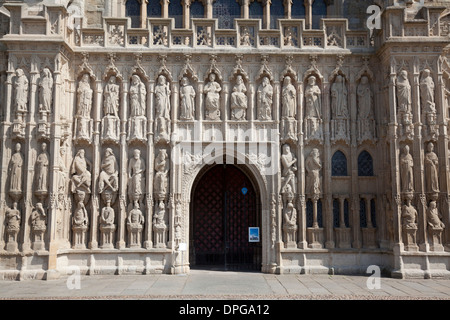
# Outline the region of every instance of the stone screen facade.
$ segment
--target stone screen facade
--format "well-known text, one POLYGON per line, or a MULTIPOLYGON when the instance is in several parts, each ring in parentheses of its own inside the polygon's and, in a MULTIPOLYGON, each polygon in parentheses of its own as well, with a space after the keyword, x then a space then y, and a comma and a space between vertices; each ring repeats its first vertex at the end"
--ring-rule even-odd
POLYGON ((450 2, 446 1, 342 1, 236 0, 171 1, 163 0, 15 1, 3 1, 0 10, 0 162, 0 279, 51 279, 66 275, 76 266, 84 274, 184 273, 195 267, 194 190, 203 175, 212 165, 236 165, 247 177, 255 191, 260 241, 257 269, 267 273, 365 273, 369 265, 376 265, 392 277, 450 277, 450 219, 449 120, 450 72, 449 51, 450 2), (366 23, 369 19, 376 28, 369 31, 366 23))

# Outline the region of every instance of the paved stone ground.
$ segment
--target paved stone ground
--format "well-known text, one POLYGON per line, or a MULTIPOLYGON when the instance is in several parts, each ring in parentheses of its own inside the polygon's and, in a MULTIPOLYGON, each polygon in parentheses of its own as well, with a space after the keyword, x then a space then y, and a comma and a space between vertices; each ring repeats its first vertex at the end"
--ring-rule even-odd
POLYGON ((69 289, 77 284, 72 277, 49 281, 39 280, 15 281, 0 281, 0 300, 107 300, 125 299, 132 300, 289 300, 421 300, 450 300, 450 280, 438 279, 404 279, 380 278, 380 289, 371 289, 367 287, 367 282, 373 283, 372 278, 364 276, 330 275, 277 275, 257 273, 192 270, 189 275, 115 275, 111 276, 97 275, 80 277, 80 288, 69 289))

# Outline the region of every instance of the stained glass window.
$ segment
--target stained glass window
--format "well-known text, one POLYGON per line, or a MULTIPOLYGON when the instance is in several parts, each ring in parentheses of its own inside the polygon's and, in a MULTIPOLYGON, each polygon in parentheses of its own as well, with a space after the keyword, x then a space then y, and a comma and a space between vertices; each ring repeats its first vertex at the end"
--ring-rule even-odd
POLYGON ((365 199, 360 199, 360 227, 362 228, 366 228, 367 226, 366 208, 366 203, 365 199))
POLYGON ((345 199, 344 202, 344 218, 345 226, 348 227, 350 226, 349 220, 350 222, 349 215, 349 203, 347 199, 345 199))
POLYGON ((313 14, 312 21, 313 29, 318 29, 320 26, 320 19, 326 17, 327 13, 327 8, 325 3, 324 0, 315 0, 312 6, 312 16, 313 14))
POLYGON ((202 0, 198 0, 191 3, 190 9, 190 13, 192 18, 204 18, 204 7, 202 2, 200 1, 202 0))
MULTIPOLYGON (((307 227, 312 227, 313 225, 313 204, 312 200, 308 200, 306 204, 306 217, 307 227)), ((317 221, 320 229, 323 227, 322 210, 322 203, 320 199, 319 198, 317 205, 317 221)))
POLYGON ((272 3, 270 9, 271 29, 278 29, 279 27, 278 23, 278 19, 282 19, 285 17, 284 12, 283 0, 272 0, 272 3))
POLYGON ((300 0, 301 1, 294 1, 292 2, 291 11, 291 18, 294 19, 304 19, 305 17, 305 11, 306 13, 304 2, 300 0))
POLYGON ((213 4, 213 18, 218 18, 218 29, 234 29, 234 19, 240 18, 240 5, 234 0, 216 0, 213 4))
POLYGON ((347 160, 344 154, 340 151, 336 151, 332 158, 332 176, 347 176, 347 160))
POLYGON ((181 0, 170 0, 169 7, 169 18, 174 18, 175 20, 175 28, 182 28, 183 12, 183 8, 181 4, 181 0))
POLYGON ((131 19, 131 27, 134 28, 139 28, 140 26, 140 3, 136 0, 128 0, 126 3, 126 17, 130 17, 131 19))
POLYGON ((252 2, 249 7, 249 17, 252 19, 263 19, 263 7, 261 3, 262 2, 254 1, 252 2))
POLYGON ((340 207, 339 201, 338 199, 334 199, 333 202, 333 226, 336 228, 340 227, 340 219, 339 215, 340 207))
POLYGON ((147 17, 150 18, 161 18, 162 14, 160 0, 148 0, 147 9, 147 17))
POLYGON ((376 220, 376 212, 375 203, 375 199, 372 199, 371 202, 371 219, 373 227, 375 228, 377 227, 376 220))
POLYGON ((358 176, 372 176, 374 175, 373 170, 373 160, 371 156, 367 151, 362 151, 358 157, 358 176))

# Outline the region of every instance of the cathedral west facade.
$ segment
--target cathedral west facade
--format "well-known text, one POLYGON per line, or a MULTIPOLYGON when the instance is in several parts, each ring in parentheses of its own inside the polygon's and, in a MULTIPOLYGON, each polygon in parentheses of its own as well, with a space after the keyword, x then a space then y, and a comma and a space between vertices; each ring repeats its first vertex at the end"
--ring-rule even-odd
POLYGON ((202 0, 9 1, 3 2, 0 11, 0 80, 1 161, 0 182, 0 279, 51 279, 64 276, 78 268, 84 274, 120 274, 185 273, 194 268, 252 269, 268 273, 364 273, 373 264, 392 277, 450 277, 450 218, 449 125, 450 67, 448 46, 450 42, 450 2, 444 1, 202 0))

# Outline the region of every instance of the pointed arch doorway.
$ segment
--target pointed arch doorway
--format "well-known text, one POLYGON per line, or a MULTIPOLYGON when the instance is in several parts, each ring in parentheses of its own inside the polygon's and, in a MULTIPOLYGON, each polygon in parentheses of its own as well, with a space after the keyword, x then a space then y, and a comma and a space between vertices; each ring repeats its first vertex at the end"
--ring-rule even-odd
POLYGON ((222 164, 206 167, 199 173, 193 185, 190 215, 190 266, 194 269, 241 270, 248 270, 261 271, 262 254, 261 217, 261 207, 257 190, 248 175, 243 172, 244 167, 238 165, 222 164), (259 240, 254 234, 250 235, 250 227, 253 231, 257 228, 259 240))

